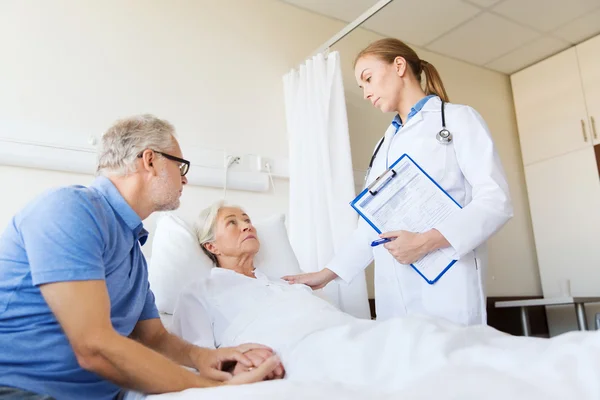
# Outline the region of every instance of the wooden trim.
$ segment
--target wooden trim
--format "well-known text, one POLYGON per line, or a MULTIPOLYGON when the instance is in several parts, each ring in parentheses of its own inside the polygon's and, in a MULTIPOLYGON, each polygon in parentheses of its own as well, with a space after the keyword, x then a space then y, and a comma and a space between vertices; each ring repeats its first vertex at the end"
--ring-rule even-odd
POLYGON ((598 144, 594 146, 594 148, 595 156, 597 164, 597 168, 600 175, 600 144, 598 144))

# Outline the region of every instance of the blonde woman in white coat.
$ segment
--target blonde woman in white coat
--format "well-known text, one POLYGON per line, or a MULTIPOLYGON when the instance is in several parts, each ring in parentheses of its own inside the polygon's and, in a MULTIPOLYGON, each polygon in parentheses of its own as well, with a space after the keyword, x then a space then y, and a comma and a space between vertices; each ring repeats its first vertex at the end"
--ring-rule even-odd
POLYGON ((448 103, 448 97, 436 69, 429 63, 420 59, 412 49, 399 40, 389 38, 374 42, 357 55, 355 63, 355 77, 367 100, 383 112, 394 112, 396 116, 376 149, 366 183, 370 183, 404 153, 408 154, 462 206, 461 210, 428 232, 397 231, 384 233, 381 237, 393 238, 389 243, 371 248, 371 242, 378 237, 375 231, 361 219, 357 228, 345 245, 320 272, 283 277, 290 283, 304 283, 317 290, 336 278, 348 283, 375 259, 375 297, 377 320, 414 313, 440 317, 459 324, 469 325, 486 324, 485 264, 485 242, 511 218, 513 213, 506 177, 486 123, 474 109, 468 106, 448 103), (445 247, 458 261, 434 284, 427 283, 410 265, 428 253, 445 247), (444 101, 445 125, 452 135, 450 143, 441 143, 437 134, 442 128, 442 101, 444 101), (425 75, 425 91, 421 84, 421 74, 425 75))

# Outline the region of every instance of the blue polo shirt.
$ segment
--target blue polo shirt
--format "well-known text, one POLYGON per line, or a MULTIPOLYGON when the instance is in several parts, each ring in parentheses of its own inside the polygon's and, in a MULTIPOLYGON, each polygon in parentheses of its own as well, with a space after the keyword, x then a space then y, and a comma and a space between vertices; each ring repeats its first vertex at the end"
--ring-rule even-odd
POLYGON ((99 176, 90 187, 74 186, 51 190, 41 195, 14 216, 0 238, 0 386, 9 386, 50 395, 58 399, 113 399, 121 389, 99 376, 80 367, 68 340, 40 292, 39 285, 62 281, 105 280, 110 298, 112 326, 123 336, 129 336, 138 321, 159 317, 153 294, 149 288, 147 266, 141 248, 148 236, 139 217, 123 198, 109 179, 99 176))

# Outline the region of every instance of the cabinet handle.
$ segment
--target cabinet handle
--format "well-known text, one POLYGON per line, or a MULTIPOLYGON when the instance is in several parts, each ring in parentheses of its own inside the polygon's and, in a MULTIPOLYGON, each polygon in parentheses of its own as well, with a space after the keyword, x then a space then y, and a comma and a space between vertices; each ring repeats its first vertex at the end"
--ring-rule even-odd
POLYGON ((584 141, 587 142, 587 134, 586 132, 585 123, 583 119, 581 121, 581 125, 584 141))
POLYGON ((593 135, 594 139, 598 139, 595 123, 595 121, 593 117, 589 117, 591 118, 591 123, 593 135))

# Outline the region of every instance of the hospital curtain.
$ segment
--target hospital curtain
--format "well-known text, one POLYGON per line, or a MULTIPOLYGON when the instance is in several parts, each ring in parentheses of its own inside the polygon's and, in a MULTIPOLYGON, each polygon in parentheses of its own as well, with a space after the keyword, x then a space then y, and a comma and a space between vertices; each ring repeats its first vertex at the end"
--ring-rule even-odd
MULTIPOLYGON (((301 268, 306 272, 314 272, 323 268, 357 226, 357 216, 349 204, 355 193, 348 125, 339 53, 334 51, 327 56, 318 54, 284 76, 285 105, 289 146, 290 197, 289 208, 289 233, 291 244, 298 258, 301 268)), ((324 290, 329 299, 343 311, 361 318, 370 318, 365 277, 363 272, 349 284, 332 281, 324 290)))

